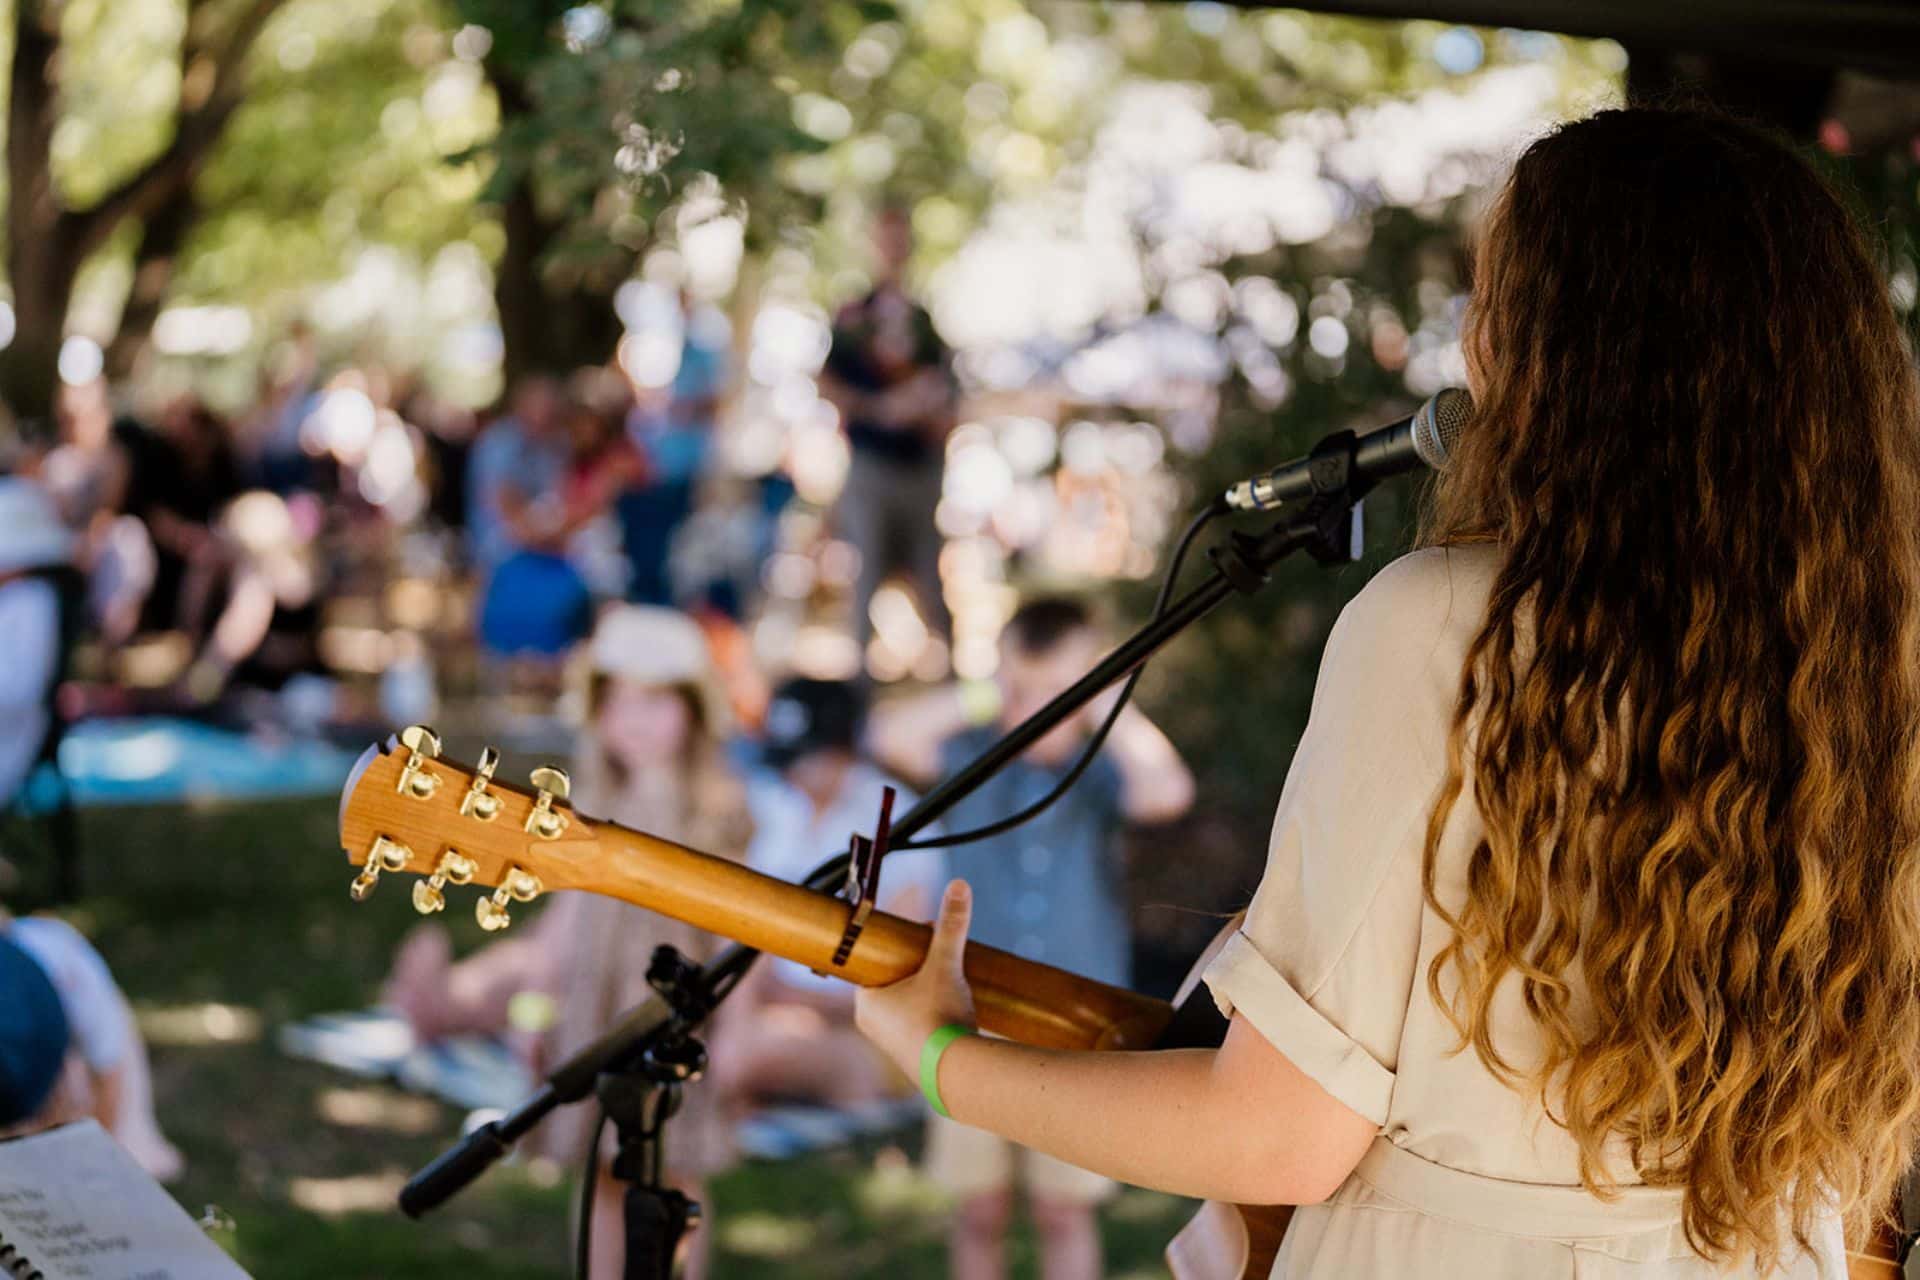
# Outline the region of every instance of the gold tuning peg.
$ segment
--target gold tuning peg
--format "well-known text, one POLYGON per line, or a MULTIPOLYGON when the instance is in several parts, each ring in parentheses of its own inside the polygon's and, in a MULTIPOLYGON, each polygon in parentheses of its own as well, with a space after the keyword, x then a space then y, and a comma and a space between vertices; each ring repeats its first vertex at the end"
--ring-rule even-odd
POLYGON ((501 807, 501 798, 488 790, 488 786, 499 764, 499 754, 490 746, 483 749, 474 770, 474 777, 461 801, 460 813, 483 822, 491 822, 498 814, 501 807))
POLYGON ((385 836, 376 836, 365 864, 350 885, 350 896, 356 902, 364 901, 374 890, 383 871, 403 871, 413 855, 408 847, 385 836))
POLYGON ((472 860, 449 848, 444 852, 431 876, 423 881, 416 881, 413 886, 412 898, 414 907, 423 915, 441 911, 445 905, 443 890, 448 883, 463 885, 471 881, 477 869, 472 860))
POLYGON ((441 750, 441 739, 432 728, 422 725, 410 725, 399 733, 400 742, 410 754, 398 781, 397 791, 421 799, 429 798, 437 791, 441 778, 424 769, 424 765, 430 760, 437 759, 441 750))
POLYGON ((482 928, 489 931, 505 930, 510 923, 508 908, 510 901, 530 902, 539 895, 543 887, 539 878, 517 866, 512 866, 491 896, 479 899, 476 904, 476 918, 482 928))
POLYGON ((531 771, 530 780, 539 793, 524 823, 524 830, 544 839, 557 839, 568 825, 567 816, 553 809, 554 801, 565 801, 570 793, 570 779, 564 770, 550 766, 542 766, 531 771))

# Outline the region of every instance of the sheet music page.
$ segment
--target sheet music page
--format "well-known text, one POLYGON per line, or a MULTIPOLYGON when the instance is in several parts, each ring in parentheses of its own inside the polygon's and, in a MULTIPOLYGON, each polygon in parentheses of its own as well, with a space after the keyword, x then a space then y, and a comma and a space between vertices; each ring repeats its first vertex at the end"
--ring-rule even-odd
POLYGON ((250 1280, 246 1274, 96 1122, 87 1120, 33 1136, 0 1143, 0 1237, 52 1280, 250 1280))

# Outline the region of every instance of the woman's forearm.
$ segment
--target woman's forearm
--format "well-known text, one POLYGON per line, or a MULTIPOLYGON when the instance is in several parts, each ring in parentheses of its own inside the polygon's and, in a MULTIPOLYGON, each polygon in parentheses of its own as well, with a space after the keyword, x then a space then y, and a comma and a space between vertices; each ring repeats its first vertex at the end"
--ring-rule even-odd
POLYGON ((1208 1090, 1215 1050, 1180 1050, 1146 1053, 1079 1053, 1040 1049, 1001 1040, 970 1036, 951 1045, 941 1061, 941 1096, 954 1120, 986 1129, 1080 1167, 1136 1185, 1199 1198, 1240 1199, 1246 1190, 1233 1175, 1234 1156, 1211 1139, 1234 1130, 1214 1115, 1208 1090))
MULTIPOLYGON (((1377 1122, 1349 1108, 1302 1071, 1243 1017, 1235 1014, 1220 1049, 1143 1052, 1081 1052, 1046 1050, 971 1035, 952 1041, 938 1063, 938 1092, 951 1117, 1085 1168, 1137 1185, 1193 1196, 1249 1204, 1306 1204, 1325 1199, 1349 1176, 1378 1134, 1377 1122)), ((964 881, 948 885, 923 965, 917 973, 888 987, 863 989, 857 998, 857 1025, 902 1071, 915 1076, 930 1036, 944 1024, 975 1025, 972 995, 964 976, 965 938, 971 915, 971 894, 964 881)))

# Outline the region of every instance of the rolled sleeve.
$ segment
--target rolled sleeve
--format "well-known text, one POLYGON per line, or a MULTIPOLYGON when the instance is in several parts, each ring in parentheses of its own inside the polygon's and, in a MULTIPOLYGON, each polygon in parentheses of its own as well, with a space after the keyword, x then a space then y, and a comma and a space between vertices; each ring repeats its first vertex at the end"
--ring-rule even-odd
POLYGON ((1234 933, 1202 975, 1224 1017, 1243 1016, 1278 1050, 1336 1099, 1376 1125, 1385 1125, 1395 1076, 1352 1037, 1311 1006, 1243 931, 1234 933))
POLYGON ((1224 1013, 1239 1013, 1278 1050, 1340 1102, 1379 1126, 1389 1127, 1409 1004, 1415 993, 1425 914, 1422 869, 1425 834, 1437 789, 1445 774, 1446 744, 1466 639, 1478 614, 1459 609, 1445 552, 1417 552, 1382 571, 1343 611, 1324 650, 1309 720, 1287 772, 1268 848, 1266 870, 1240 927, 1203 975, 1224 1013))

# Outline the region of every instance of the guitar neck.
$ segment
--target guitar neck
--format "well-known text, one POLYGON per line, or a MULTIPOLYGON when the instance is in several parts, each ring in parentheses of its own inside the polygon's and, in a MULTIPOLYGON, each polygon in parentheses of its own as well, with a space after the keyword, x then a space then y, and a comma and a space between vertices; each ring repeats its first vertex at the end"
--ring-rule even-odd
MULTIPOLYGON (((758 873, 731 861, 616 827, 601 832, 620 848, 601 891, 861 986, 887 985, 913 974, 923 962, 931 936, 931 927, 878 911, 872 912, 844 967, 831 964, 850 912, 845 901, 758 873)), ((1033 1045, 1075 1049, 1144 1048, 1154 1042, 1172 1014, 1171 1005, 983 945, 969 944, 964 964, 984 1029, 1033 1045)))
MULTIPOLYGON (((839 899, 760 873, 738 863, 553 805, 568 821, 554 839, 526 833, 535 797, 510 785, 489 783, 501 803, 497 816, 484 822, 445 814, 469 786, 471 773, 437 760, 422 761, 415 769, 444 776, 431 797, 417 797, 401 785, 407 754, 402 748, 363 757, 342 801, 341 838, 352 862, 365 863, 380 836, 403 847, 406 870, 427 874, 452 850, 478 863, 477 883, 500 884, 517 868, 538 878, 542 892, 571 888, 617 898, 759 950, 863 986, 887 985, 913 974, 925 958, 931 927, 878 911, 872 913, 844 966, 832 964, 851 910, 839 899)), ((969 943, 964 964, 983 1029, 1031 1045, 1068 1049, 1145 1049, 1153 1044, 1173 1014, 1168 1003, 1095 981, 991 947, 969 943)))

